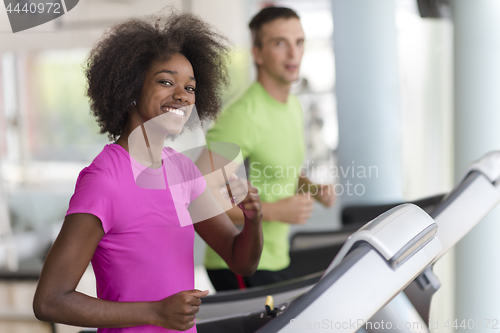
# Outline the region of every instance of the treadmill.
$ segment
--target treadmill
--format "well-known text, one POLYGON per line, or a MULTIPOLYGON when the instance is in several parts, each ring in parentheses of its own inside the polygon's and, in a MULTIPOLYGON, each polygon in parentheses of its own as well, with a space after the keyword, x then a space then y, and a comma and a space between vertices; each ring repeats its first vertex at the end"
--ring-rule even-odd
MULTIPOLYGON (((386 211, 404 203, 394 203, 385 205, 364 207, 360 211, 353 207, 343 211, 343 215, 348 222, 341 230, 333 230, 307 232, 299 232, 293 235, 290 242, 290 263, 289 270, 293 279, 269 285, 242 290, 224 291, 203 298, 203 303, 196 317, 200 320, 219 317, 223 315, 232 315, 261 308, 265 302, 267 295, 273 295, 275 303, 294 297, 297 297, 314 286, 350 236, 358 229, 368 222, 367 218, 373 219, 386 211)), ((433 209, 437 202, 442 199, 444 195, 440 195, 411 202, 427 212, 433 209)))
MULTIPOLYGON (((406 288, 404 292, 425 323, 429 323, 430 308, 432 297, 441 285, 438 278, 433 272, 433 264, 457 243, 500 202, 500 151, 494 151, 487 154, 482 158, 470 165, 458 185, 444 198, 442 203, 430 214, 439 226, 437 236, 441 242, 443 247, 440 254, 434 259, 432 264, 406 288)), ((406 319, 401 316, 395 316, 395 304, 390 304, 376 315, 380 320, 396 322, 406 319)), ((427 326, 425 332, 429 332, 427 326)))
MULTIPOLYGON (((341 230, 309 231, 298 232, 292 236, 290 243, 290 262, 289 271, 293 277, 293 279, 269 285, 242 290, 224 291, 203 298, 203 303, 196 317, 200 320, 219 317, 223 315, 232 315, 261 308, 265 302, 267 295, 273 295, 276 304, 284 300, 301 295, 319 281, 322 275, 350 236, 367 222, 388 210, 404 203, 394 203, 384 205, 363 207, 359 210, 353 206, 343 211, 343 221, 345 225, 341 230)), ((440 195, 415 201, 413 203, 428 213, 445 195, 440 195)))
MULTIPOLYGON (((355 209, 349 209, 342 214, 348 219, 348 223, 340 230, 315 231, 311 232, 306 231, 297 233, 292 236, 290 243, 290 264, 288 269, 293 279, 269 285, 241 290, 224 291, 205 297, 199 312, 196 316, 198 320, 220 317, 222 315, 232 315, 261 308, 265 302, 267 295, 273 295, 274 301, 278 303, 286 299, 297 297, 314 286, 350 236, 357 230, 369 221, 365 219, 371 216, 370 220, 390 209, 404 203, 394 203, 385 205, 365 207, 359 212, 355 209)), ((442 199, 442 195, 411 202, 427 212, 433 208, 438 199, 442 199)))
POLYGON ((431 217, 420 208, 411 204, 404 204, 390 210, 367 224, 350 236, 347 241, 317 284, 301 296, 281 302, 275 306, 271 300, 261 310, 221 318, 196 321, 198 333, 227 332, 241 333, 254 332, 273 333, 277 332, 310 331, 330 329, 339 332, 355 332, 381 308, 401 291, 430 264, 440 252, 442 247, 436 235, 437 225, 431 217))
MULTIPOLYGON (((442 244, 442 248, 421 273, 409 279, 401 290, 405 289, 406 296, 402 294, 384 308, 399 291, 392 295, 392 287, 385 291, 386 301, 380 305, 378 314, 372 313, 378 321, 391 322, 392 329, 401 332, 410 330, 393 326, 398 322, 408 321, 408 318, 402 318, 396 308, 403 306, 407 308, 405 312, 416 318, 423 323, 428 322, 430 303, 433 294, 439 287, 439 281, 432 271, 432 264, 441 257, 462 238, 490 211, 500 202, 500 152, 491 152, 470 166, 459 184, 434 207, 431 214, 439 228, 435 236, 442 244)), ((295 299, 291 299, 275 308, 277 318, 273 319, 273 311, 254 311, 239 315, 208 320, 199 320, 197 324, 199 332, 208 332, 225 331, 227 324, 229 332, 254 332, 264 324, 262 319, 266 319, 270 322, 257 332, 286 332, 290 329, 299 329, 299 317, 309 319, 303 322, 316 323, 315 319, 335 317, 335 322, 345 323, 340 319, 346 306, 356 306, 360 311, 353 318, 362 318, 361 309, 366 307, 367 299, 372 303, 372 294, 385 288, 381 285, 371 285, 371 291, 367 290, 363 300, 357 301, 350 293, 359 291, 360 286, 366 287, 368 280, 356 284, 352 278, 350 286, 346 288, 348 295, 344 295, 343 307, 338 313, 334 304, 325 303, 323 308, 328 308, 330 315, 321 317, 322 309, 320 302, 313 302, 311 296, 320 297, 319 289, 330 290, 333 286, 327 287, 324 281, 330 281, 334 284, 339 283, 331 276, 339 273, 339 267, 345 267, 354 252, 359 253, 358 246, 353 249, 346 243, 347 255, 339 254, 329 268, 320 282, 307 293, 295 299)), ((361 276, 369 276, 372 281, 378 270, 366 271, 361 276)), ((375 248, 368 242, 362 242, 365 248, 375 248)), ((328 293, 330 299, 339 299, 336 295, 328 293)), ((355 331, 362 326, 347 331, 355 331)), ((421 331, 429 331, 425 326, 421 331)), ((314 327, 305 329, 314 331, 314 327)))

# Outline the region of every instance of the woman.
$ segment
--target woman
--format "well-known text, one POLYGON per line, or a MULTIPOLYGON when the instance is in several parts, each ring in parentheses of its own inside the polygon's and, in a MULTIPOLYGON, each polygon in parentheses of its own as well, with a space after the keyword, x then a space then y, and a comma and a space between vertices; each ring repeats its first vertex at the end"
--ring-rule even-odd
MULTIPOLYGON (((169 173, 162 159, 167 150, 161 148, 166 135, 179 134, 185 126, 190 127, 189 117, 195 103, 201 120, 214 118, 220 106, 219 88, 226 80, 224 61, 227 51, 223 39, 195 16, 188 14, 175 14, 165 19, 131 20, 112 28, 91 51, 86 70, 91 108, 101 127, 116 143, 107 145, 91 164, 81 172, 61 231, 46 259, 34 299, 34 313, 41 320, 88 327, 100 327, 99 332, 166 332, 184 330, 195 332, 194 319, 201 301, 208 291, 193 290, 194 282, 193 252, 194 230, 220 255, 238 275, 251 275, 256 269, 262 247, 261 204, 255 188, 249 186, 248 195, 239 205, 246 217, 244 228, 240 233, 224 213, 198 223, 181 227, 173 201, 185 200, 185 207, 206 190, 203 176, 183 187, 186 193, 174 193, 167 189, 159 190, 137 186, 131 166, 142 158, 130 154, 131 133, 159 117, 166 119, 160 135, 150 135, 146 141, 154 163, 144 167, 148 173, 169 173), (98 299, 74 291, 90 260, 96 273, 98 299)), ((183 160, 183 168, 198 172, 193 163, 183 160)))

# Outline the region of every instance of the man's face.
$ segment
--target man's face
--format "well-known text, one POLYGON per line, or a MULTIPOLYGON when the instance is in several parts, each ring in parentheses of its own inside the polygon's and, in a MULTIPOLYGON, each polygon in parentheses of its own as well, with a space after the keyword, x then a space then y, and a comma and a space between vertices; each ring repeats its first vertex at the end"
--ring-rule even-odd
POLYGON ((260 32, 261 47, 254 46, 253 51, 256 64, 271 77, 279 83, 288 84, 298 80, 300 65, 304 50, 304 33, 299 19, 294 18, 288 19, 277 19, 263 25, 260 32))

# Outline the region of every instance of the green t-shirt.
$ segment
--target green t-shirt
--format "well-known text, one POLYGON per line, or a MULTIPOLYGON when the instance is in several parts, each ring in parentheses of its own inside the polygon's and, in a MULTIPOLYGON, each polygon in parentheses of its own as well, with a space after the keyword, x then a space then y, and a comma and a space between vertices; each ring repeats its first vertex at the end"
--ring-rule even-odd
MULTIPOLYGON (((258 189, 262 202, 274 202, 291 196, 296 193, 300 168, 303 162, 305 149, 304 145, 302 108, 297 98, 290 94, 286 103, 280 103, 267 93, 260 83, 254 82, 240 98, 224 110, 214 125, 207 133, 206 141, 231 142, 237 144, 241 149, 243 159, 248 159, 249 165, 249 178, 253 186, 258 189)), ((286 268, 289 264, 289 224, 278 221, 263 221, 262 225, 264 241, 262 253, 258 269, 276 271, 286 268)), ((205 266, 209 269, 224 269, 228 267, 221 257, 208 246, 205 257, 205 266)))

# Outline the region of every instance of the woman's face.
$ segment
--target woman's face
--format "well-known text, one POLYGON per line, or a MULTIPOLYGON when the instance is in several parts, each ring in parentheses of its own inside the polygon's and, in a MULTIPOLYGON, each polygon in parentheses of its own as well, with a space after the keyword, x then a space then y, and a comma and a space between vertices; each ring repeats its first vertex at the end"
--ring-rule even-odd
POLYGON ((147 74, 144 83, 141 94, 137 103, 137 107, 142 123, 152 121, 168 134, 178 135, 182 130, 185 123, 190 117, 195 101, 195 93, 196 83, 192 66, 184 55, 177 53, 170 57, 168 61, 154 61, 147 74))

